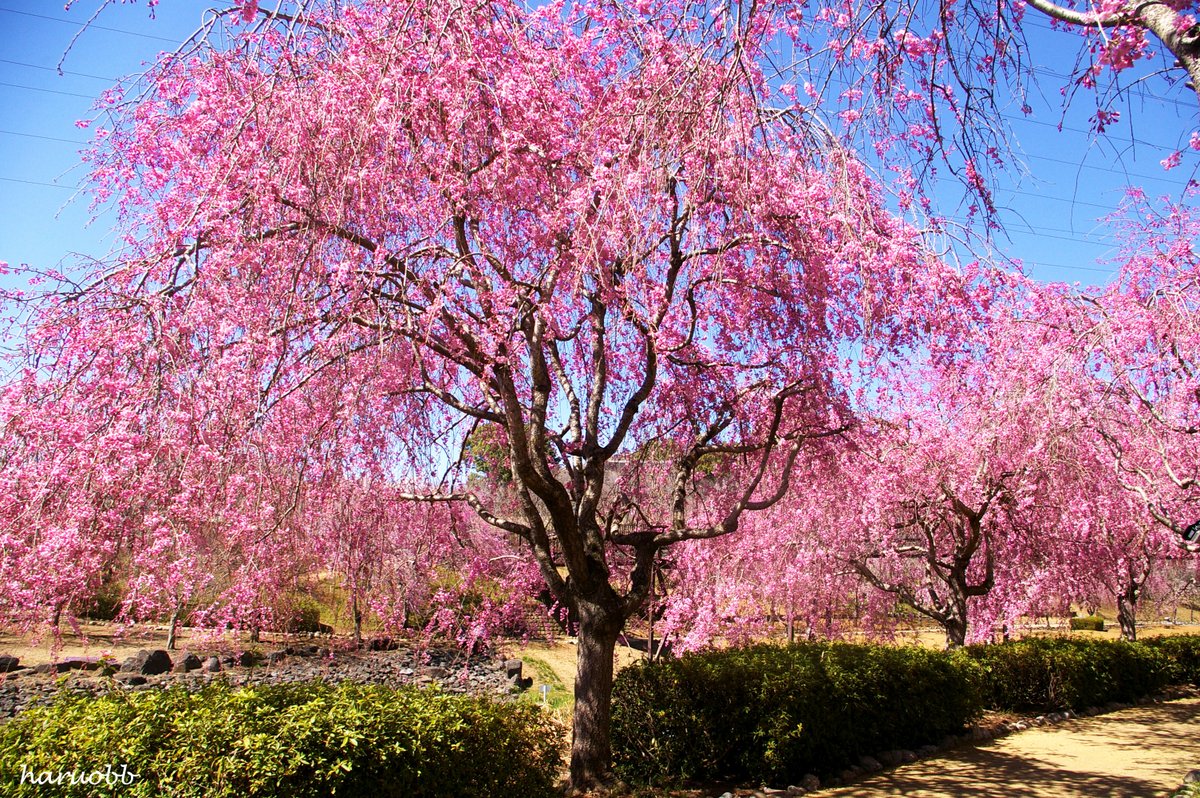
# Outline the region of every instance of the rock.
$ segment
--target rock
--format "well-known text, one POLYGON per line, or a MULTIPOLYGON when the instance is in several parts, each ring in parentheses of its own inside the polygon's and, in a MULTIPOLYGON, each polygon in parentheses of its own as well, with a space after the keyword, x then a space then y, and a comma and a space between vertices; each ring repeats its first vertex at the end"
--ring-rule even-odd
POLYGON ((917 752, 922 758, 931 756, 937 754, 939 750, 938 747, 931 744, 926 744, 917 749, 917 752))
POLYGON ((893 749, 886 751, 880 753, 877 758, 882 765, 889 767, 894 767, 904 762, 903 756, 901 751, 893 749))
POLYGON ((185 652, 183 656, 175 663, 173 671, 177 673, 186 673, 201 669, 203 665, 203 660, 195 654, 190 652, 185 652))
POLYGON ((114 678, 119 682, 128 686, 138 686, 148 684, 146 677, 136 673, 130 672, 119 672, 114 678))
POLYGON ((864 755, 858 758, 858 766, 864 771, 868 773, 874 773, 883 769, 881 763, 873 757, 864 755))
POLYGON ((9 673, 17 670, 20 666, 18 657, 10 655, 0 655, 0 673, 9 673))
POLYGON ((844 782, 852 782, 864 773, 861 768, 852 765, 842 770, 839 775, 840 779, 844 782))
POLYGON ((371 639, 366 646, 369 651, 392 651, 398 649, 398 643, 389 637, 377 637, 371 639))
POLYGON ((918 758, 917 754, 913 751, 905 749, 900 751, 902 762, 906 764, 916 762, 918 758))
POLYGON ((172 667, 171 659, 165 650, 160 649, 156 650, 141 650, 124 661, 120 669, 121 673, 137 673, 145 675, 155 675, 168 672, 172 667))
POLYGON ((804 787, 797 785, 791 785, 786 789, 786 794, 790 796, 804 796, 808 791, 804 787))
POLYGON ((54 663, 43 664, 32 667, 31 672, 39 674, 59 674, 77 670, 94 670, 100 666, 98 660, 91 660, 83 658, 70 658, 54 663))
POLYGON ((1200 783, 1200 769, 1195 769, 1190 771, 1184 776, 1183 781, 1184 784, 1189 784, 1200 783))
POLYGON ((254 667, 258 665, 262 662, 262 656, 259 652, 248 650, 242 652, 237 656, 236 663, 242 667, 254 667))
POLYGON ((214 673, 222 671, 222 665, 220 659, 215 656, 209 656, 202 665, 202 671, 209 673, 214 673))
POLYGON ((504 662, 504 668, 507 679, 520 678, 523 670, 523 661, 519 659, 509 659, 504 662))
POLYGON ((800 781, 800 786, 811 792, 819 790, 821 787, 821 781, 815 774, 806 774, 800 781))
POLYGON ((283 651, 272 651, 267 654, 266 659, 266 663, 269 665, 277 665, 283 662, 286 658, 287 654, 283 651))
POLYGON ((427 675, 432 678, 437 679, 441 679, 446 678, 447 674, 446 668, 434 666, 427 669, 427 675))

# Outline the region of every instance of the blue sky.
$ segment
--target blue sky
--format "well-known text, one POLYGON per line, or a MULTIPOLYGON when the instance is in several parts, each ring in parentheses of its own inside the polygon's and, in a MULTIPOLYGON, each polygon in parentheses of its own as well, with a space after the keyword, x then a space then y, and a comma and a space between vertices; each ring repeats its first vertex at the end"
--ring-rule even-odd
MULTIPOLYGON (((139 72, 140 65, 165 49, 170 50, 194 31, 212 2, 165 0, 150 21, 145 4, 112 6, 81 36, 65 58, 61 77, 54 68, 100 0, 79 0, 70 12, 51 0, 0 0, 0 195, 0 260, 51 269, 79 254, 102 258, 111 248, 110 219, 102 216, 89 226, 88 198, 74 190, 85 175, 77 154, 88 134, 74 123, 90 116, 93 99, 118 76, 139 72)), ((1032 98, 1033 117, 1009 116, 1030 173, 1011 173, 997 194, 1005 229, 996 242, 1006 256, 1023 260, 1029 273, 1037 279, 1100 284, 1112 273, 1112 265, 1096 263, 1112 254, 1112 239, 1098 220, 1116 208, 1126 184, 1142 185, 1150 195, 1178 194, 1190 175, 1189 163, 1166 173, 1158 162, 1185 142, 1196 125, 1197 101, 1190 91, 1155 78, 1135 85, 1122 105, 1123 120, 1098 142, 1089 132, 1090 98, 1084 93, 1066 116, 1061 133, 1058 89, 1077 49, 1074 37, 1051 30, 1030 12, 1033 59, 1046 80, 1040 97, 1032 98)), ((941 211, 953 217, 955 210, 952 199, 941 211)))

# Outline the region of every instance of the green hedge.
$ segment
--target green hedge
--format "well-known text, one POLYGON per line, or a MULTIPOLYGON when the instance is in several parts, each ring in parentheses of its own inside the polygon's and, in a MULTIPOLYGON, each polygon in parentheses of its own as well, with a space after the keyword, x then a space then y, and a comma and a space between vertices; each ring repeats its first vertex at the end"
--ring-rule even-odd
POLYGON ((1142 644, 1161 652, 1166 658, 1168 665, 1168 679, 1173 684, 1188 684, 1200 686, 1200 636, 1188 635, 1145 638, 1142 644))
POLYGON ((31 709, 0 728, 0 794, 8 796, 170 796, 174 798, 232 798, 236 796, 371 796, 553 796, 561 759, 561 734, 539 709, 420 690, 315 683, 239 689, 216 683, 194 693, 178 689, 115 693, 92 699, 64 694, 51 706, 31 709), (22 781, 22 775, 100 772, 124 765, 139 777, 126 785, 113 778, 106 784, 49 787, 22 781))
POLYGON ((700 653, 630 667, 619 674, 614 690, 613 729, 617 773, 630 782, 656 784, 726 780, 748 783, 791 784, 806 772, 835 773, 864 755, 899 748, 914 748, 960 730, 983 709, 1042 712, 1135 701, 1173 683, 1200 684, 1200 636, 1176 636, 1131 643, 1121 641, 1037 638, 971 647, 951 653, 899 647, 837 644, 765 645, 700 653))
POLYGON ((807 772, 831 772, 856 762, 860 756, 894 748, 919 746, 960 730, 981 711, 978 666, 968 657, 918 648, 839 644, 804 644, 785 647, 769 645, 706 652, 624 669, 614 687, 613 728, 616 771, 630 782, 651 783, 725 779, 783 784, 796 781, 807 772))
POLYGON ((1069 621, 1069 626, 1072 631, 1092 631, 1103 632, 1105 629, 1105 621, 1103 617, 1096 615, 1094 616, 1071 617, 1069 621))
POLYGON ((1119 641, 1054 638, 1027 638, 1001 644, 970 646, 966 653, 983 666, 985 703, 989 708, 1016 711, 1049 711, 1100 706, 1114 701, 1126 703, 1157 692, 1172 680, 1168 657, 1156 647, 1119 641))

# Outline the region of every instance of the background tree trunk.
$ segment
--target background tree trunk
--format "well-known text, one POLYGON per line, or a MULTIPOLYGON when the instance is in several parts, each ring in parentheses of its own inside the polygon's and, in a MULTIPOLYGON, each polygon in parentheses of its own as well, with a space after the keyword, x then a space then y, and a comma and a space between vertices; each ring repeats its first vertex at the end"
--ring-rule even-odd
POLYGON ((181 608, 177 606, 173 612, 170 621, 167 643, 166 642, 167 650, 173 651, 176 649, 178 624, 181 612, 181 608))
POLYGON ((1120 627, 1122 639, 1131 642, 1136 641, 1137 628, 1136 615, 1138 592, 1136 586, 1132 585, 1127 586, 1125 591, 1117 597, 1118 613, 1118 622, 1120 627))

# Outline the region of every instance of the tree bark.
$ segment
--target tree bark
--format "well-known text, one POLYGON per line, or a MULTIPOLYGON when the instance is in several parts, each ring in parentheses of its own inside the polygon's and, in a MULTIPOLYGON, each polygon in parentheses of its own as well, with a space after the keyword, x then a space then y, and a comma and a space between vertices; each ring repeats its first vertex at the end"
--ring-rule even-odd
POLYGON ((583 791, 606 785, 611 779, 611 698, 613 682, 615 645, 623 623, 618 611, 583 605, 580 609, 580 626, 578 638, 578 652, 570 772, 571 789, 583 791))
POLYGON ((361 649, 363 644, 362 641, 362 614, 359 605, 359 601, 357 591, 352 594, 352 610, 354 625, 354 644, 356 649, 361 649))
POLYGON ((1138 594, 1136 586, 1132 585, 1127 586, 1124 592, 1117 597, 1118 611, 1118 620, 1121 631, 1121 639, 1131 642, 1136 641, 1137 626, 1136 617, 1136 610, 1138 594))
POLYGON ((176 649, 177 641, 177 632, 180 613, 180 608, 176 607, 170 619, 169 631, 166 645, 168 650, 173 651, 176 649))
POLYGON ((946 645, 947 649, 954 649, 959 648, 965 645, 967 626, 966 620, 961 618, 949 617, 943 624, 945 629, 946 637, 946 645))

